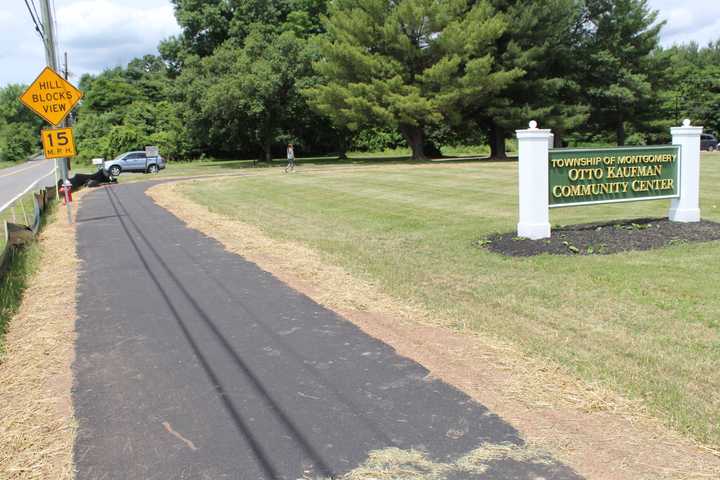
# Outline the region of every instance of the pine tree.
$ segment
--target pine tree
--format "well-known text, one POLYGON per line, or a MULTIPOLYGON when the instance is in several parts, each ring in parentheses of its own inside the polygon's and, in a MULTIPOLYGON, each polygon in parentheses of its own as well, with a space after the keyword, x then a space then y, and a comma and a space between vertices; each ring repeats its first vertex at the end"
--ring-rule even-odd
POLYGON ((654 86, 659 78, 658 72, 654 67, 655 59, 652 54, 659 44, 659 33, 665 22, 656 22, 658 13, 649 8, 646 0, 586 0, 586 13, 587 38, 585 44, 585 83, 587 87, 587 97, 591 107, 591 120, 599 129, 615 131, 617 145, 624 145, 626 140, 626 125, 639 122, 657 100, 654 86))
POLYGON ((493 0, 495 7, 513 20, 497 42, 499 54, 498 62, 506 69, 517 68, 524 70, 524 75, 501 92, 490 106, 477 112, 475 117, 488 133, 493 158, 505 158, 505 140, 514 129, 524 127, 530 119, 538 120, 544 128, 552 128, 555 134, 557 145, 561 145, 564 132, 587 120, 588 109, 579 98, 581 90, 578 65, 582 60, 577 53, 582 37, 582 2, 578 0, 547 0, 540 2, 533 0, 493 0))
POLYGON ((471 105, 475 107, 489 104, 495 95, 524 73, 520 68, 501 69, 496 62, 496 41, 508 27, 508 19, 493 8, 489 1, 447 0, 400 0, 394 3, 383 0, 339 0, 332 3, 325 24, 327 32, 318 42, 319 59, 313 65, 323 79, 322 84, 304 91, 310 102, 319 112, 329 117, 340 127, 356 130, 366 127, 390 127, 399 130, 412 150, 413 159, 424 159, 425 130, 429 125, 445 122, 458 125, 464 121, 462 113, 471 105))

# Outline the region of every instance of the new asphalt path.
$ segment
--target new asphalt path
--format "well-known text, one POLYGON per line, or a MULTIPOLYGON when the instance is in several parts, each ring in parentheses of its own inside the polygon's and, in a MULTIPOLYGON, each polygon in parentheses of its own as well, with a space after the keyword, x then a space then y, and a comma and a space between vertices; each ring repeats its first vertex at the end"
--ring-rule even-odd
MULTIPOLYGON (((520 435, 511 425, 451 386, 430 377, 422 366, 397 354, 392 348, 369 336, 350 323, 204 235, 189 228, 145 195, 148 182, 102 187, 85 196, 78 214, 78 253, 82 263, 79 285, 74 395, 75 411, 79 424, 75 453, 77 479, 298 479, 335 478, 365 462, 370 451, 392 447, 421 450, 435 461, 451 462, 478 447, 503 442, 522 446, 520 435)), ((483 476, 459 478, 524 479, 574 479, 579 477, 563 464, 506 459, 492 461, 483 476)))

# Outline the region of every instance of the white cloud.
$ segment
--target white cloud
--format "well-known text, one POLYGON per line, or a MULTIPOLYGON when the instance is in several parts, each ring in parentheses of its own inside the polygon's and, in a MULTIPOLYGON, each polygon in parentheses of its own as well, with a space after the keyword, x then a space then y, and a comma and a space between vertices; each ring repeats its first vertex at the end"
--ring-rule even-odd
MULTIPOLYGON (((58 39, 59 43, 58 54, 68 51, 71 71, 75 74, 74 80, 84 73, 98 73, 104 69, 125 64, 134 57, 157 53, 157 46, 160 41, 180 31, 174 17, 173 8, 169 0, 54 0, 57 9, 58 39)), ((32 81, 45 63, 42 43, 36 32, 23 0, 0 0, 0 86, 10 83, 27 83, 32 81)))
POLYGON ((168 3, 143 8, 139 5, 124 5, 117 1, 105 0, 88 1, 84 0, 73 2, 58 9, 57 14, 60 45, 71 52, 74 65, 84 70, 98 71, 109 66, 122 65, 135 57, 156 52, 156 47, 161 40, 177 33, 179 28, 175 20, 172 6, 168 3))
MULTIPOLYGON (((170 0, 54 0, 58 16, 59 52, 68 51, 70 59, 70 70, 78 76, 87 72, 96 73, 106 68, 123 65, 135 57, 157 52, 157 45, 161 40, 179 32, 170 0)), ((0 86, 13 82, 27 83, 33 80, 44 64, 44 56, 40 39, 36 34, 23 0, 0 0, 0 86)), ((695 41, 702 45, 720 39, 720 0, 649 0, 649 7, 660 11, 660 18, 668 20, 661 35, 663 45, 695 41)))
POLYGON ((720 40, 720 1, 694 0, 681 1, 673 0, 649 0, 650 7, 660 12, 659 18, 667 22, 661 34, 662 44, 667 46, 678 43, 686 43, 694 41, 703 46, 712 41, 720 40))

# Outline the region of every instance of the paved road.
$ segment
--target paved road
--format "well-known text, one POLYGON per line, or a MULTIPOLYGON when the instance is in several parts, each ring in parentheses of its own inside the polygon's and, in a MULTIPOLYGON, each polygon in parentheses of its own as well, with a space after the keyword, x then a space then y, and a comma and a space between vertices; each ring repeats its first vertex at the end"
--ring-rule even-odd
MULTIPOLYGON (((333 478, 363 463, 370 451, 392 446, 420 449, 436 460, 451 461, 483 444, 503 442, 522 445, 519 435, 510 425, 462 393, 440 381, 426 378, 428 372, 421 366, 396 354, 392 349, 240 257, 226 251, 219 243, 187 227, 144 195, 146 183, 104 187, 86 195, 78 215, 78 253, 83 262, 79 286, 74 398, 79 427, 75 451, 77 479, 266 479, 333 478)), ((482 478, 513 479, 575 479, 579 477, 562 465, 504 459, 492 462, 482 478)))
POLYGON ((54 160, 41 160, 39 161, 27 162, 16 166, 3 169, 0 169, 0 206, 5 204, 23 191, 35 181, 42 178, 44 186, 52 186, 55 181, 53 173, 54 160))

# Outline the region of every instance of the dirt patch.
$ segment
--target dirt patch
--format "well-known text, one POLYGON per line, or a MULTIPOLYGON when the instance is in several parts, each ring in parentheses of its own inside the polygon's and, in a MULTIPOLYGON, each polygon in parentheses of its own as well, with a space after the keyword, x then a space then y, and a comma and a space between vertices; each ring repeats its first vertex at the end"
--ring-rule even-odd
POLYGON ((69 479, 74 477, 72 454, 76 428, 71 397, 72 380, 71 365, 74 353, 75 295, 78 262, 75 252, 75 230, 64 222, 63 212, 58 212, 53 220, 40 234, 41 257, 38 270, 30 280, 17 315, 11 320, 6 337, 5 351, 0 361, 0 477, 4 479, 69 479))
MULTIPOLYGON (((460 323, 455 319, 433 315, 418 306, 388 296, 370 283, 354 277, 341 268, 327 263, 319 253, 297 243, 273 240, 256 227, 211 212, 206 208, 190 201, 177 191, 178 183, 153 187, 147 192, 157 203, 172 212, 189 226, 217 239, 227 250, 243 256, 288 284, 356 324, 367 333, 392 346, 401 354, 422 364, 435 376, 457 387, 514 425, 531 445, 545 450, 589 479, 720 479, 720 460, 712 451, 668 429, 645 413, 642 403, 628 400, 601 387, 581 382, 556 365, 528 358, 510 344, 473 332, 452 330, 444 326, 460 323), (292 251, 292 256, 274 253, 292 251)), ((385 466, 382 451, 361 468, 377 467, 373 478, 406 478, 377 476, 385 466)), ((427 460, 402 451, 394 453, 401 457, 409 455, 421 463, 427 460)))
POLYGON ((561 226, 553 229, 551 238, 538 240, 517 237, 515 233, 498 234, 475 242, 479 246, 487 247, 489 250, 509 256, 531 256, 543 254, 564 255, 601 255, 621 252, 649 250, 679 244, 714 241, 720 240, 720 223, 705 221, 694 223, 684 223, 672 222, 665 218, 639 219, 602 223, 561 226))

